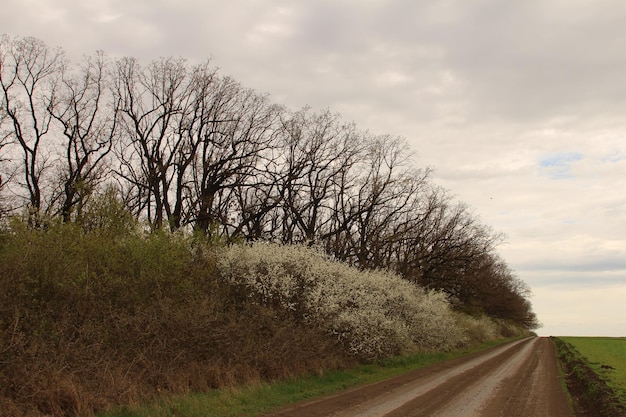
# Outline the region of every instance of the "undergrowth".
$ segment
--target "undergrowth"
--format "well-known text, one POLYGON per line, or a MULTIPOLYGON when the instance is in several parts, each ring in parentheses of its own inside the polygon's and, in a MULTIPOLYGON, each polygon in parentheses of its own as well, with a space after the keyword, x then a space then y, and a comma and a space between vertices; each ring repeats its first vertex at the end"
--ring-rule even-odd
POLYGON ((302 326, 271 308, 232 297, 232 287, 217 278, 211 252, 192 236, 158 233, 147 234, 134 227, 113 235, 91 227, 87 233, 82 226, 49 222, 44 229, 34 230, 15 220, 0 236, 0 416, 85 415, 119 404, 131 404, 164 395, 195 392, 350 365, 355 362, 333 339, 318 329, 302 326))
POLYGON ((363 271, 332 260, 320 250, 309 247, 292 245, 288 246, 261 242, 249 245, 237 245, 220 252, 217 265, 226 280, 241 289, 242 296, 250 298, 263 305, 271 305, 289 312, 306 325, 317 327, 336 337, 352 355, 369 360, 419 350, 448 350, 464 345, 467 341, 466 329, 481 332, 481 339, 495 338, 495 323, 467 318, 462 325, 443 293, 425 290, 388 271, 363 271))
POLYGON ((265 415, 268 411, 291 406, 295 403, 308 400, 363 385, 373 383, 397 376, 436 363, 455 358, 504 343, 512 339, 499 339, 494 341, 487 342, 473 348, 447 352, 428 352, 392 357, 342 370, 334 370, 323 373, 285 379, 267 383, 254 384, 233 389, 220 390, 183 396, 175 396, 155 402, 138 406, 120 407, 100 415, 97 417, 170 417, 174 416, 197 417, 236 417, 265 415))
POLYGON ((427 293, 388 275, 362 274, 324 258, 317 252, 298 252, 306 249, 269 246, 265 266, 249 266, 249 247, 227 248, 189 233, 147 232, 113 200, 96 201, 74 224, 64 224, 54 220, 41 221, 36 229, 20 219, 14 219, 0 229, 0 408, 2 416, 87 415, 122 404, 131 405, 155 399, 226 388, 349 367, 363 361, 418 349, 444 349, 497 336, 504 327, 485 318, 475 319, 450 312, 445 299, 437 293, 427 293), (248 285, 246 268, 252 268, 258 282, 274 281, 266 292, 254 290, 248 285))

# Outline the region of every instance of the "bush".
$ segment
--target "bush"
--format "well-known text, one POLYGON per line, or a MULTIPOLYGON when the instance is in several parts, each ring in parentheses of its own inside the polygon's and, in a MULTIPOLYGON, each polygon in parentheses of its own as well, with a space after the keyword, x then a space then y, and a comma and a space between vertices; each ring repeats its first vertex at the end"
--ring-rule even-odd
POLYGON ((218 271, 223 280, 238 286, 240 297, 252 297, 257 303, 279 307, 310 326, 319 327, 332 334, 354 355, 368 360, 419 349, 451 349, 464 342, 464 334, 444 295, 435 291, 427 292, 392 273, 384 271, 363 271, 332 260, 320 250, 303 246, 284 246, 268 243, 256 243, 249 245, 232 246, 221 253, 217 262, 218 271))
POLYGON ((354 362, 334 339, 320 330, 301 326, 295 319, 279 318, 273 308, 234 298, 231 286, 214 278, 213 250, 191 236, 161 232, 145 233, 137 226, 96 214, 89 223, 66 224, 48 220, 43 228, 34 229, 17 219, 0 231, 0 385, 0 416, 83 415, 114 405, 138 402, 168 393, 184 393, 335 368, 354 362))
POLYGON ((165 393, 181 393, 332 369, 355 363, 359 359, 372 359, 419 349, 450 349, 470 339, 465 329, 471 321, 475 338, 488 333, 482 320, 466 321, 451 310, 443 293, 427 292, 388 272, 363 272, 334 261, 316 249, 260 243, 215 249, 197 236, 159 231, 148 233, 113 200, 106 197, 86 210, 75 223, 67 224, 48 218, 35 229, 25 220, 13 219, 0 229, 0 406, 2 416, 86 414, 114 405, 143 401, 165 393))
POLYGON ((482 342, 496 339, 500 336, 499 333, 498 325, 494 320, 487 316, 473 317, 459 312, 457 319, 459 324, 464 330, 466 343, 470 345, 482 343, 482 342))

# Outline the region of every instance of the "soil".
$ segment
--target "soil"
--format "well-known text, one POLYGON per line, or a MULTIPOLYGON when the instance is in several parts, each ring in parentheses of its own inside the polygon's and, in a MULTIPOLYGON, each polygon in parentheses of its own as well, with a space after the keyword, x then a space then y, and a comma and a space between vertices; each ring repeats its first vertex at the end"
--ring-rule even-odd
POLYGON ((575 415, 578 417, 626 417, 626 406, 621 403, 616 392, 588 366, 574 347, 557 338, 554 339, 561 365, 565 372, 568 389, 574 400, 575 415))
POLYGON ((569 417, 573 416, 558 368, 554 345, 549 338, 528 338, 425 368, 397 377, 323 398, 294 405, 266 415, 266 417, 378 417, 447 416, 569 417))

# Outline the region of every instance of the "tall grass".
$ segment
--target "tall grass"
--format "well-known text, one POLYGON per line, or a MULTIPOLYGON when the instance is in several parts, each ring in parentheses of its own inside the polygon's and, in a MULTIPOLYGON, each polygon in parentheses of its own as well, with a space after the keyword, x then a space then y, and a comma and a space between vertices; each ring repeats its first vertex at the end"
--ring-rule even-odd
POLYGON ((126 407, 119 407, 103 414, 98 417, 169 417, 174 416, 197 417, 227 417, 260 416, 272 410, 292 404, 390 378, 436 363, 455 358, 471 352, 485 349, 505 342, 508 339, 498 339, 467 350, 459 350, 451 352, 425 352, 382 360, 359 365, 346 370, 334 370, 323 373, 265 383, 255 384, 237 388, 183 396, 175 396, 140 406, 126 407))

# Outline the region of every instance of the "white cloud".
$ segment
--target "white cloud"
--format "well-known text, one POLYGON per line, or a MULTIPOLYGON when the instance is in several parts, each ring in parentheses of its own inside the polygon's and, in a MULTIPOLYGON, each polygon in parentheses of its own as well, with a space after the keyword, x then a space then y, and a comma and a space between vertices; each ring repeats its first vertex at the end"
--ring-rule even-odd
POLYGON ((285 7, 279 7, 271 11, 261 18, 262 19, 250 29, 246 36, 247 40, 255 44, 259 44, 280 42, 281 38, 285 38, 293 34, 294 31, 290 20, 291 10, 285 7))

